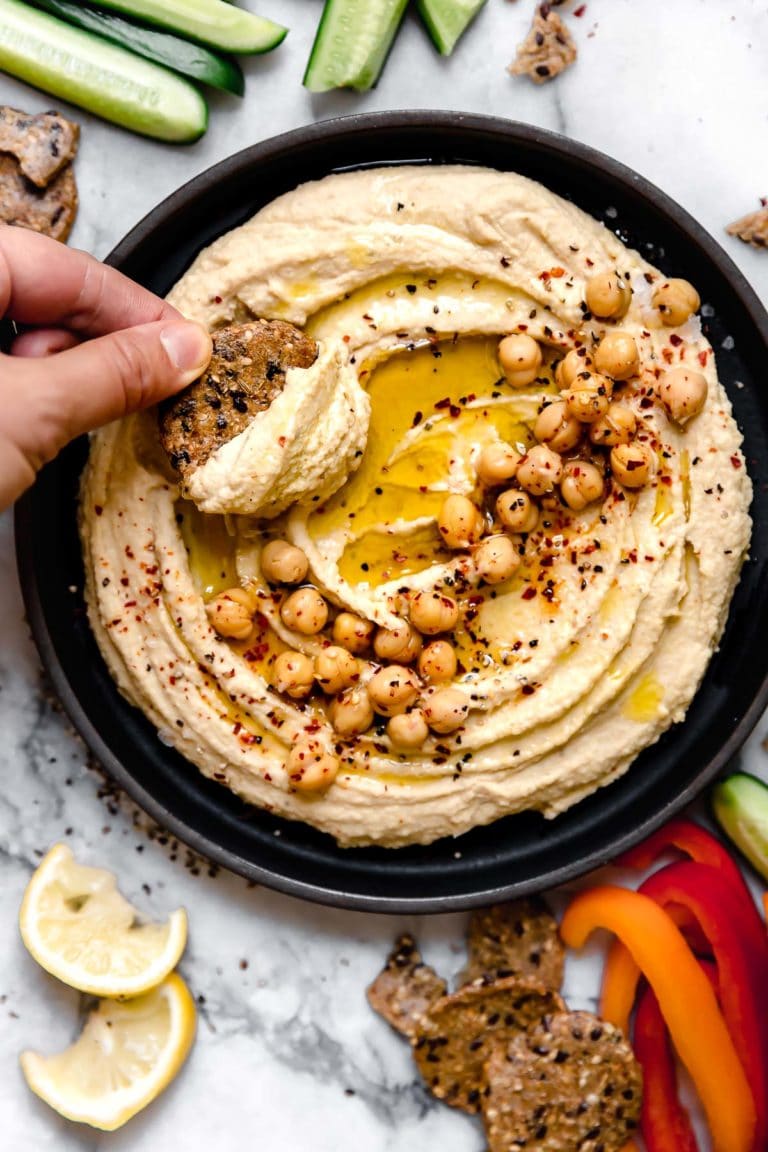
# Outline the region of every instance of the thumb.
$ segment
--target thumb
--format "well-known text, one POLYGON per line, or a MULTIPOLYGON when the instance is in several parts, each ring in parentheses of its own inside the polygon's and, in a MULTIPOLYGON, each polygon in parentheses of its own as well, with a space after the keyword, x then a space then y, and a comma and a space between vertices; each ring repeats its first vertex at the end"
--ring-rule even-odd
POLYGON ((4 358, 3 382, 0 386, 0 436, 18 446, 35 469, 53 457, 66 442, 78 435, 170 396, 199 376, 211 358, 211 338, 199 324, 181 320, 165 320, 124 329, 41 359, 4 358))
POLYGON ((192 382, 205 368, 211 356, 211 338, 201 326, 187 321, 166 319, 116 332, 39 359, 0 356, 0 509, 8 504, 33 482, 36 471, 74 437, 142 407, 154 404, 192 382))

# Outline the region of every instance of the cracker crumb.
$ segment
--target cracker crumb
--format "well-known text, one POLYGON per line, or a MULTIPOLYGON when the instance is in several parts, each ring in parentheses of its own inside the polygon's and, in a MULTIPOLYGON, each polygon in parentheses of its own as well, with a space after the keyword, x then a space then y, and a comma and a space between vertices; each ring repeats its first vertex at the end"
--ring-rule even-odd
POLYGON ((761 199, 761 208, 738 219, 727 226, 726 230, 729 235, 736 236, 747 244, 760 249, 768 249, 768 197, 761 199))
POLYGON ((550 3, 542 3, 536 10, 530 30, 526 38, 518 48, 516 58, 508 69, 511 74, 517 76, 528 76, 535 84, 543 84, 555 78, 577 59, 577 50, 570 33, 560 17, 553 11, 550 3))

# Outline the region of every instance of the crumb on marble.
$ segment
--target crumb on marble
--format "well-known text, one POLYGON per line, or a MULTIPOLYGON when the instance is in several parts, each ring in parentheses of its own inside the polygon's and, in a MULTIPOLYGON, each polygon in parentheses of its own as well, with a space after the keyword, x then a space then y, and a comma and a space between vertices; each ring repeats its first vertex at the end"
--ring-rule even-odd
POLYGON ((738 219, 727 226, 725 231, 730 235, 735 236, 750 245, 759 249, 768 249, 768 197, 762 197, 761 202, 761 208, 738 219))
POLYGON ((542 3, 537 7, 529 33, 517 50, 516 58, 508 69, 511 74, 517 76, 528 76, 535 84, 543 84, 555 78, 577 59, 577 50, 569 31, 558 14, 552 11, 552 3, 542 3))

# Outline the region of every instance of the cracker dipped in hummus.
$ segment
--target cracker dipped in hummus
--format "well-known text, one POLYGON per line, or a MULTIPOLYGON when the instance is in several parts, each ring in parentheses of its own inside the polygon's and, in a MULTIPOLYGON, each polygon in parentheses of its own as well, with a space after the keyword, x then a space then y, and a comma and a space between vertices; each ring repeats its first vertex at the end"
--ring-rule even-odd
POLYGON ((379 169, 331 176, 286 194, 202 252, 169 296, 173 305, 217 334, 266 320, 295 325, 314 346, 305 366, 287 367, 281 385, 231 438, 196 456, 185 470, 163 450, 156 411, 130 417, 95 434, 82 489, 81 521, 91 625, 119 688, 194 766, 254 805, 322 829, 343 845, 428 843, 530 808, 552 818, 628 770, 637 755, 683 718, 719 640, 749 542, 751 489, 736 425, 699 320, 696 287, 664 276, 584 212, 521 175, 457 166, 379 169))

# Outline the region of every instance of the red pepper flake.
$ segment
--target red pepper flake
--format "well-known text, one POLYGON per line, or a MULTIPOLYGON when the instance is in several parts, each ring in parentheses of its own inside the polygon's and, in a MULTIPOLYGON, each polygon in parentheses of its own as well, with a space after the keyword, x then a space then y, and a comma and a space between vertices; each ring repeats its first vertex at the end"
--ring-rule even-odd
POLYGON ((585 13, 587 7, 586 3, 580 5, 574 10, 573 15, 578 18, 582 18, 585 13))
POLYGON ((706 366, 708 358, 708 350, 705 350, 698 353, 698 360, 702 367, 706 366))
POLYGON ((412 423, 412 427, 416 427, 420 424, 423 418, 423 413, 417 410, 414 415, 412 423))
POLYGON ((534 587, 529 585, 522 593, 522 598, 525 600, 529 600, 533 599, 537 595, 537 591, 534 587))
POLYGON ((585 260, 586 266, 590 268, 594 266, 594 261, 587 257, 585 260))
POLYGON ((550 272, 546 270, 539 274, 539 279, 545 282, 549 281, 550 277, 550 272))
POLYGON ((672 477, 668 475, 664 475, 660 477, 660 482, 666 486, 672 486, 672 477))
POLYGON ((738 456, 734 455, 730 457, 730 461, 734 469, 742 469, 742 461, 738 456))
POLYGON ((348 343, 351 341, 351 337, 349 334, 345 334, 342 338, 344 343, 348 343))
POLYGON ((233 732, 236 736, 239 735, 242 730, 242 726, 241 722, 237 721, 233 727, 233 732))
POLYGON ((483 604, 485 599, 483 595, 479 594, 475 594, 468 597, 468 602, 473 605, 483 604))
POLYGON ((453 419, 458 418, 461 413, 461 409, 459 406, 451 404, 450 409, 450 414, 453 419))
POLYGON ((239 740, 241 744, 246 745, 253 745, 256 741, 256 736, 250 733, 244 733, 239 736, 239 740))
POLYGON ((441 410, 445 409, 450 408, 451 404, 450 397, 445 397, 438 401, 434 405, 435 410, 441 410))
POLYGON ((278 439, 278 443, 281 448, 284 447, 287 441, 285 436, 280 436, 278 439))
POLYGON ((674 347, 680 346, 683 342, 682 338, 676 334, 672 334, 669 338, 669 342, 674 347))
POLYGON ((552 567, 554 562, 554 556, 546 556, 540 560, 541 567, 552 567))
POLYGON ((125 602, 124 607, 127 608, 131 608, 136 606, 137 605, 137 601, 136 600, 133 600, 125 602))
POLYGON ((559 266, 554 266, 550 271, 550 276, 557 279, 562 278, 565 274, 565 269, 559 266))
POLYGON ((214 303, 218 304, 222 303, 222 298, 220 295, 216 295, 211 299, 214 303))
POLYGON ((94 507, 95 514, 100 517, 103 513, 103 508, 101 505, 96 504, 94 507))
POLYGON ((533 695, 536 689, 534 685, 527 684, 523 685, 521 690, 523 695, 528 696, 533 695))
POLYGON ((667 364, 671 364, 673 360, 673 354, 670 348, 663 348, 662 351, 662 357, 667 364))
POLYGON ((127 558, 132 559, 134 558, 134 554, 130 546, 126 545, 124 550, 127 558))
POLYGON ((424 485, 420 485, 418 491, 423 494, 428 491, 428 486, 424 485))

